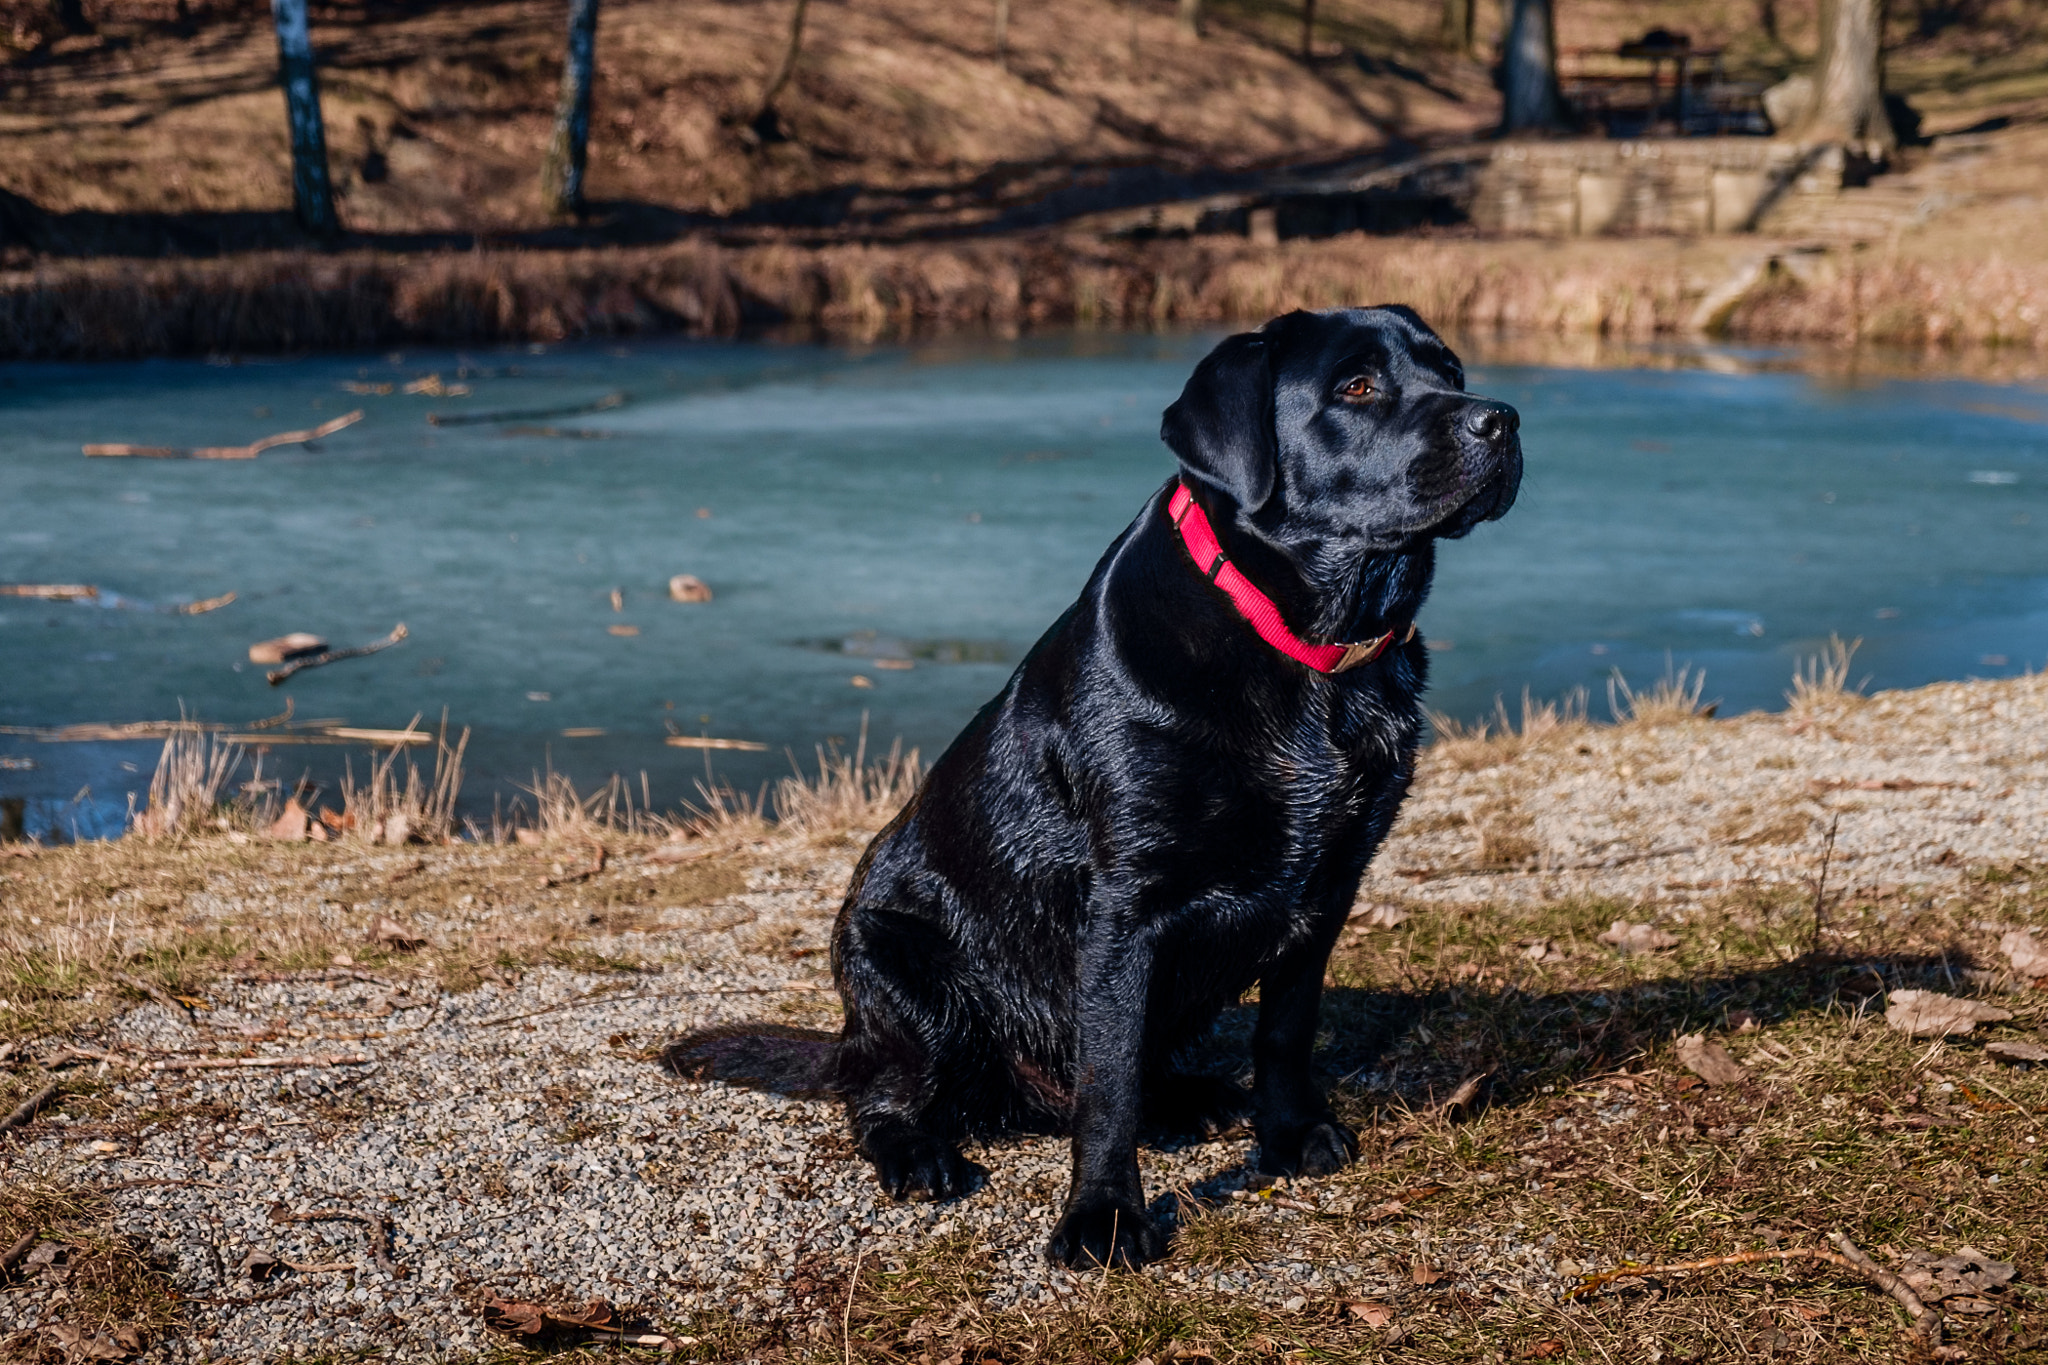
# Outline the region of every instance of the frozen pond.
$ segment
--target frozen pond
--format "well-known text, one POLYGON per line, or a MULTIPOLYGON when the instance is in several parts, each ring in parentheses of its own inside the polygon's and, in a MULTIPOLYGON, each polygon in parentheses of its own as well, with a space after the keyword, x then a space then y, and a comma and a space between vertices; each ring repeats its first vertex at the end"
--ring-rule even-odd
MULTIPOLYGON (((898 736, 934 755, 1077 591, 1101 551, 1172 468, 1156 425, 1210 336, 1077 335, 866 349, 734 343, 320 358, 282 362, 0 366, 0 582, 96 584, 97 601, 0 600, 0 726, 197 717, 243 724, 294 703, 296 716, 398 728, 417 714, 471 727, 472 808, 550 763, 582 782, 645 771, 658 805, 688 797, 707 755, 663 744, 670 731, 767 743, 768 754, 713 753, 718 775, 750 788, 830 737, 898 736), (281 447, 247 463, 83 458, 84 442, 217 446, 317 423, 359 407, 364 419, 314 446, 281 447), (249 643, 295 630, 362 645, 405 622, 411 637, 387 653, 312 670, 275 689, 245 657, 249 643), (617 407, 449 426, 440 417, 584 407, 620 392, 617 407), (708 605, 669 602, 664 584, 678 572, 700 576, 716 593, 708 605), (233 592, 234 604, 194 617, 161 608, 233 592), (443 392, 403 392, 431 374, 443 392)), ((1641 685, 1675 662, 1702 666, 1725 711, 1779 706, 1796 659, 1836 632, 1865 640, 1855 671, 1879 688, 2017 672, 2048 659, 2048 391, 1949 379, 1844 384, 1707 353, 1696 368, 1595 370, 1475 365, 1471 386, 1521 407, 1528 474, 1515 512, 1447 549, 1423 627, 1435 644, 1433 705, 1458 715, 1585 685, 1604 713, 1604 681, 1616 667, 1641 685)), ((103 830, 147 778, 155 744, 55 744, 0 734, 0 795, 29 796, 36 814, 103 830)), ((343 749, 278 749, 271 769, 338 770, 343 749)))

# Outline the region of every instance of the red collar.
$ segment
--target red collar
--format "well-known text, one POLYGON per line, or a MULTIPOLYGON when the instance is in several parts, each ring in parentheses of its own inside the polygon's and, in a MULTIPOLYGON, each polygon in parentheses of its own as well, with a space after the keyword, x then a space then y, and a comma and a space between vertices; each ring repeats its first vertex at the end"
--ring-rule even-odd
MULTIPOLYGON (((1397 630, 1358 643, 1314 644, 1298 638, 1284 623, 1276 604, 1253 584, 1226 557, 1206 515, 1184 483, 1178 485, 1167 509, 1194 564, 1230 598, 1239 613, 1272 648, 1322 673, 1338 673, 1374 661, 1396 642, 1397 630)), ((1412 623, 1401 637, 1402 643, 1413 638, 1417 630, 1412 623)))

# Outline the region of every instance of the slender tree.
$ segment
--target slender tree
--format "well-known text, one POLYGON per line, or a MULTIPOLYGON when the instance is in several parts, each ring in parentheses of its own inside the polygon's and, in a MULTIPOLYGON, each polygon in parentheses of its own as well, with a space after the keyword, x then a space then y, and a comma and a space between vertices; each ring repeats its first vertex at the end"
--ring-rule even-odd
POLYGON ((308 0, 271 0, 279 47, 281 82, 285 93, 292 157, 294 208, 298 221, 307 232, 327 237, 340 231, 331 185, 326 144, 308 23, 308 0))
POLYGON ((1178 8, 1179 18, 1183 29, 1190 35, 1198 38, 1202 36, 1203 14, 1203 0, 1179 0, 1178 8))
POLYGON ((95 32, 95 27, 84 13, 82 0, 54 0, 54 11, 59 24, 68 35, 86 35, 95 32))
POLYGON ((1838 142, 1880 157, 1896 147, 1896 139, 1884 107, 1882 59, 1883 12, 1880 0, 1821 0, 1820 54, 1815 68, 1813 105, 1794 134, 1806 142, 1838 142))
POLYGON ((592 92, 595 39, 599 0, 570 0, 566 51, 557 110, 542 169, 542 197, 550 213, 562 216, 580 215, 584 209, 584 185, 592 92))
POLYGON ((1552 130, 1563 127, 1567 121, 1557 75, 1554 18, 1550 0, 1514 0, 1513 14, 1504 55, 1502 133, 1552 130))
POLYGON ((1313 42, 1317 4, 1315 0, 1302 0, 1301 51, 1302 60, 1307 61, 1313 57, 1313 42))
POLYGON ((994 35, 994 45, 999 62, 1005 61, 1007 53, 1007 38, 1010 16, 1010 0, 995 0, 993 29, 994 35))
POLYGON ((775 102, 793 77, 801 53, 804 28, 809 0, 796 0, 784 52, 775 70, 766 85, 753 121, 753 127, 765 137, 774 124, 776 117, 775 102))
POLYGON ((1477 14, 1477 0, 1443 0, 1440 22, 1440 42, 1443 47, 1460 54, 1469 53, 1474 46, 1477 14))

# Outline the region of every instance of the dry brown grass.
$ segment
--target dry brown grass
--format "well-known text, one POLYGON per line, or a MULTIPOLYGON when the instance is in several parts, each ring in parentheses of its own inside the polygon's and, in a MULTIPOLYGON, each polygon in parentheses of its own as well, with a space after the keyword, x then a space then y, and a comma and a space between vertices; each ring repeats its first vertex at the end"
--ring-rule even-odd
POLYGON ((1496 697, 1494 716, 1468 723, 1435 711, 1427 713, 1433 736, 1431 756, 1468 772, 1502 763, 1535 748, 1569 740, 1587 726, 1587 696, 1583 688, 1574 688, 1559 700, 1537 701, 1526 688, 1521 698, 1519 722, 1509 713, 1503 699, 1496 697))
POLYGON ((1831 720, 1840 718, 1843 712, 1864 700, 1860 684, 1851 685, 1850 678, 1853 656, 1862 643, 1860 639, 1846 642, 1836 635, 1831 635, 1828 644, 1820 651, 1801 660, 1794 668, 1791 688, 1785 693, 1787 725, 1796 733, 1810 728, 1823 727, 1831 720))
POLYGON ((220 742, 215 735, 196 726, 168 733, 152 778, 145 806, 130 818, 135 832, 145 839, 175 839, 207 829, 227 827, 222 813, 229 784, 244 755, 240 746, 220 742))
MULTIPOLYGON (((357 839, 394 846, 415 842, 437 844, 449 842, 458 831, 456 808, 463 782, 463 759, 470 733, 466 727, 452 745, 449 741, 445 719, 435 741, 435 754, 430 774, 423 776, 407 743, 392 744, 382 756, 372 756, 364 782, 356 783, 352 764, 346 768, 341 787, 345 828, 357 839)), ((419 717, 415 716, 404 734, 416 734, 419 717)))
POLYGON ((1686 664, 1673 669, 1668 659, 1665 672, 1649 689, 1639 691, 1632 687, 1617 668, 1610 678, 1607 687, 1608 704, 1616 725, 1655 727, 1714 716, 1718 703, 1702 701, 1705 679, 1705 671, 1686 664))

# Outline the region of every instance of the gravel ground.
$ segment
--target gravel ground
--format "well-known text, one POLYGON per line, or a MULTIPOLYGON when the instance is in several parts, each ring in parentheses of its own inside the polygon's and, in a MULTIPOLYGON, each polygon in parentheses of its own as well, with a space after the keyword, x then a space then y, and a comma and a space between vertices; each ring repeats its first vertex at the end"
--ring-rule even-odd
MULTIPOLYGON (((897 1205, 883 1199, 825 1099, 678 1075, 660 1063, 663 1045, 692 1031, 750 1022, 829 1031, 837 1018, 820 952, 858 841, 841 838, 773 848, 739 891, 709 905, 655 907, 632 929, 593 940, 598 951, 645 964, 631 973, 541 967, 461 993, 343 968, 309 979, 222 978, 193 1018, 159 1003, 128 1010, 94 1044, 127 1059, 360 1054, 366 1064, 160 1072, 102 1066, 104 1110, 85 1120, 48 1115, 0 1153, 0 1177, 110 1186, 119 1230, 145 1240, 184 1297, 189 1329, 149 1348, 157 1361, 254 1361, 365 1350, 406 1359, 472 1356, 488 1345, 478 1309, 487 1292, 560 1304, 601 1296, 678 1335, 701 1313, 790 1318, 819 1339, 837 1335, 824 1307, 789 1287, 816 1265, 891 1264, 947 1233, 970 1236, 992 1251, 989 1304, 1028 1303, 1088 1292, 1089 1281, 1050 1270, 1039 1256, 1068 1176, 1065 1142, 1026 1138, 977 1154, 991 1172, 987 1188, 953 1205, 897 1205), (244 1275, 251 1254, 323 1269, 244 1275), (369 1222, 279 1218, 340 1210, 369 1222)), ((1971 867, 2042 855, 2048 827, 2048 680, 1938 686, 1799 716, 1570 729, 1524 744, 1449 743, 1433 749, 1397 836, 1379 858, 1361 903, 1440 901, 1514 908, 1574 895, 1611 898, 1638 918, 1680 923, 1717 890, 1810 878, 1830 822, 1838 822, 1832 864, 1843 885, 1924 887, 1931 897, 1971 867), (1506 872, 1489 857, 1505 850, 1540 870, 1506 872)), ((1284 1236, 1252 1258, 1203 1266, 1171 1261, 1149 1273, 1283 1309, 1333 1294, 1395 1295, 1395 1258, 1330 1262, 1284 1236)), ((1466 1242, 1429 1251, 1479 1292, 1555 1296, 1572 1283, 1535 1227, 1475 1227, 1466 1242)), ((1163 1217, 1182 1199, 1214 1203, 1247 1186, 1248 1138, 1148 1151, 1145 1177, 1163 1217)), ((34 1277, 0 1294, 0 1337, 62 1318, 66 1288, 34 1277)), ((453 904, 443 922, 415 903, 412 917, 425 934, 456 932, 467 921, 453 904)), ((49 1038, 28 1045, 46 1062, 72 1040, 49 1038)), ((1323 1209, 1343 1213, 1344 1189, 1329 1189, 1323 1209)))

